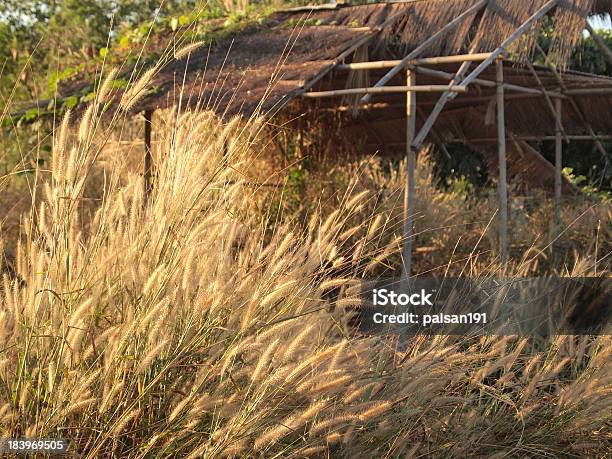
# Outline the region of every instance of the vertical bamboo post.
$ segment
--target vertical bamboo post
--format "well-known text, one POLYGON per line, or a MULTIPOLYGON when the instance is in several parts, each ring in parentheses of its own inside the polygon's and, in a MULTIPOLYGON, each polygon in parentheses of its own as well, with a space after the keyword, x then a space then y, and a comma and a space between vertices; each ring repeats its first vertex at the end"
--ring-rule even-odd
POLYGON ((501 262, 505 264, 508 260, 508 203, 507 180, 506 149, 505 115, 504 96, 504 81, 503 60, 499 58, 496 62, 497 78, 497 114, 498 136, 499 174, 499 181, 498 185, 500 202, 499 215, 499 234, 500 254, 501 262))
MULTIPOLYGON (((414 208, 415 204, 415 180, 414 176, 416 164, 416 153, 412 145, 414 139, 416 128, 416 93, 408 90, 406 97, 406 150, 407 160, 406 189, 404 197, 404 237, 403 260, 403 269, 401 281, 401 287, 403 291, 408 290, 411 273, 411 267, 413 243, 414 208)), ((407 77, 407 86, 414 86, 416 82, 416 75, 414 70, 408 69, 406 73, 407 77)))
POLYGON ((144 110, 144 144, 145 148, 143 172, 144 182, 144 197, 145 203, 148 199, 152 189, 152 152, 151 143, 152 121, 153 110, 144 110))
POLYGON ((562 187, 562 107, 562 98, 557 98, 555 102, 556 108, 556 120, 557 118, 555 137, 555 218, 554 222, 555 228, 554 234, 555 240, 559 235, 561 224, 562 187))

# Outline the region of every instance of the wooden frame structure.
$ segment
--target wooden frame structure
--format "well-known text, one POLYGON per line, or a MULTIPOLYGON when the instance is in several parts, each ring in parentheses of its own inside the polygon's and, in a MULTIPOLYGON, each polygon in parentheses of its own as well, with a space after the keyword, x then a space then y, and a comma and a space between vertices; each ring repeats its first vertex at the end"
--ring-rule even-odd
MULTIPOLYGON (((436 50, 447 37, 476 24, 479 28, 491 8, 492 0, 473 0, 472 4, 464 1, 465 9, 444 23, 433 21, 438 26, 419 43, 413 44, 400 59, 367 59, 363 62, 355 62, 358 49, 377 48, 376 43, 386 30, 404 21, 413 4, 426 2, 406 2, 404 7, 389 4, 380 8, 390 12, 374 26, 360 27, 344 27, 343 31, 351 36, 336 55, 319 60, 317 72, 306 76, 293 74, 285 83, 302 82, 274 106, 275 114, 297 99, 317 105, 319 111, 354 112, 356 108, 374 112, 402 108, 401 119, 396 118, 406 130, 404 154, 407 160, 406 189, 404 207, 403 281, 408 282, 411 276, 415 194, 414 173, 418 151, 427 138, 442 146, 446 142, 461 142, 466 140, 441 133, 436 123, 461 103, 461 110, 476 104, 488 105, 497 130, 479 138, 473 137, 467 140, 471 144, 497 145, 496 158, 499 175, 499 207, 498 220, 499 258, 503 265, 509 258, 508 215, 508 154, 517 142, 547 140, 555 140, 554 188, 555 204, 555 234, 560 222, 562 194, 565 185, 562 176, 563 143, 574 141, 593 141, 602 155, 607 153, 602 143, 612 139, 612 132, 598 132, 576 99, 584 97, 612 97, 612 79, 601 79, 601 87, 567 86, 564 77, 553 67, 547 70, 557 84, 553 86, 542 78, 542 71, 527 64, 529 83, 512 75, 517 71, 505 61, 511 48, 530 34, 541 20, 561 8, 562 0, 539 0, 535 5, 492 49, 485 52, 474 43, 467 52, 444 55, 436 50), (509 102, 526 102, 532 100, 545 100, 547 113, 555 122, 555 129, 538 136, 517 134, 507 127, 509 102), (351 72, 376 72, 385 71, 374 84, 358 85, 354 87, 330 87, 329 82, 337 75, 348 77, 351 72), (571 132, 563 121, 569 116, 576 116, 585 131, 571 132), (372 103, 372 97, 395 98, 390 101, 372 103), (390 83, 404 75, 406 84, 390 83), (448 70, 454 64, 460 65, 458 69, 448 70), (405 95, 405 101, 400 102, 397 97, 405 95)), ((145 112, 145 144, 144 179, 145 195, 150 192, 152 184, 151 127, 151 108, 146 108, 145 112)), ((587 23, 587 28, 606 57, 612 62, 612 53, 587 23)), ((293 9, 290 14, 309 13, 320 14, 340 7, 293 9)), ((336 21, 331 19, 326 32, 336 21)), ((376 17, 375 11, 367 17, 376 17)))
MULTIPOLYGON (((366 71, 374 69, 391 69, 371 87, 311 92, 306 92, 312 85, 308 85, 302 96, 306 98, 321 98, 363 94, 361 104, 368 104, 373 94, 406 92, 406 150, 407 166, 406 189, 404 205, 404 238, 402 283, 407 287, 411 274, 415 194, 414 175, 416 160, 416 153, 432 130, 445 105, 461 93, 465 93, 473 85, 496 88, 497 124, 497 139, 485 139, 498 142, 499 180, 498 184, 499 198, 498 228, 499 234, 499 255, 501 263, 505 264, 509 257, 508 222, 508 204, 505 108, 506 90, 545 98, 556 123, 555 135, 547 139, 555 139, 555 236, 561 223, 562 183, 562 140, 593 140, 602 151, 601 141, 612 137, 608 136, 597 136, 591 128, 589 136, 569 136, 564 130, 562 120, 562 100, 582 95, 612 95, 612 88, 591 88, 568 90, 562 86, 559 92, 547 91, 532 66, 529 66, 539 85, 538 89, 504 83, 504 64, 503 59, 511 45, 531 31, 537 22, 559 5, 559 0, 549 0, 521 25, 492 52, 421 58, 421 54, 433 43, 446 33, 462 24, 465 20, 478 14, 487 4, 487 0, 482 0, 475 4, 401 59, 388 61, 372 61, 335 64, 335 71, 366 71), (417 114, 416 95, 420 92, 443 92, 420 131, 416 131, 416 118, 417 114), (449 79, 447 85, 431 86, 417 86, 415 82, 417 73, 449 79), (423 66, 444 63, 461 63, 461 68, 454 74, 431 69, 423 66), (404 70, 407 75, 405 87, 387 86, 393 77, 404 70), (478 77, 493 63, 496 68, 497 81, 484 80, 478 77), (478 66, 466 76, 472 62, 477 62, 478 66)), ((612 60, 612 54, 599 37, 597 43, 605 49, 606 57, 612 60)), ((587 28, 595 39, 596 34, 587 23, 587 28)))
MULTIPOLYGON (((413 235, 415 191, 414 178, 416 153, 433 128, 445 105, 461 93, 465 93, 472 84, 496 88, 498 161, 499 165, 499 213, 498 217, 499 239, 499 255, 502 265, 508 261, 509 253, 508 228, 508 205, 505 109, 506 91, 514 91, 539 97, 544 97, 556 121, 555 135, 548 138, 555 140, 555 201, 554 236, 558 236, 561 223, 562 186, 562 162, 563 140, 591 140, 596 142, 599 149, 603 151, 602 140, 608 140, 611 136, 597 136, 591 128, 589 136, 569 136, 564 130, 562 120, 562 100, 582 95, 612 95, 612 88, 592 88, 568 90, 561 85, 561 92, 548 91, 541 82, 533 66, 529 65, 539 85, 538 89, 504 83, 504 69, 503 58, 511 45, 533 29, 534 24, 558 6, 560 0, 549 0, 492 52, 421 58, 421 54, 433 43, 447 32, 481 11, 488 2, 483 0, 474 5, 429 38, 400 60, 345 63, 335 65, 337 71, 354 71, 390 68, 390 70, 371 87, 311 92, 304 91, 303 98, 320 98, 364 94, 360 103, 368 105, 373 94, 406 92, 406 150, 407 166, 406 189, 404 204, 404 239, 402 284, 407 288, 412 274, 411 265, 413 246, 413 235), (443 92, 420 131, 416 132, 417 92, 443 92), (448 84, 439 86, 417 86, 415 82, 417 72, 448 79, 448 84), (461 63, 459 71, 455 74, 429 69, 422 66, 443 63, 461 63), (406 70, 406 87, 386 86, 401 70, 406 70), (495 62, 497 82, 478 78, 484 70, 495 62), (472 61, 480 64, 470 73, 466 75, 472 61)), ((587 23, 587 28, 612 63, 612 53, 587 23)))

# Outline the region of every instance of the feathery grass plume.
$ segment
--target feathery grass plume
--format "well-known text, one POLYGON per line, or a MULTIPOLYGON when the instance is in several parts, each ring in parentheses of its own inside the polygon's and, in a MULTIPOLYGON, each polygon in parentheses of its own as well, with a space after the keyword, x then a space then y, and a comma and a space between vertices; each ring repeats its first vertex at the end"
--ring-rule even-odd
POLYGON ((338 240, 342 242, 343 242, 349 239, 363 229, 362 228, 361 226, 356 226, 354 227, 349 229, 344 232, 338 236, 338 240))
POLYGON ((149 295, 153 288, 158 287, 158 277, 162 276, 162 272, 164 272, 166 268, 164 264, 160 264, 151 274, 147 280, 143 288, 143 295, 149 295))
POLYGON ((322 373, 315 373, 310 375, 299 384, 296 388, 297 392, 307 392, 314 393, 313 388, 319 384, 324 383, 328 381, 333 377, 339 375, 344 375, 347 373, 342 370, 332 370, 330 371, 326 371, 322 373))
POLYGON ((261 355, 255 368, 250 379, 254 382, 258 382, 262 373, 265 371, 265 367, 269 364, 270 360, 278 345, 281 339, 277 339, 270 344, 269 345, 265 352, 261 355))
POLYGON ((282 357, 282 361, 286 362, 292 359, 297 353, 299 348, 304 341, 307 337, 314 329, 314 325, 310 324, 305 327, 302 331, 297 334, 287 346, 285 351, 282 357))
POLYGON ((327 382, 316 386, 313 388, 313 392, 318 393, 329 393, 336 392, 340 388, 344 388, 348 382, 352 380, 353 376, 349 375, 345 375, 327 382))
POLYGON ((99 401, 97 397, 92 397, 86 399, 80 400, 69 406, 66 412, 66 416, 74 415, 75 413, 79 413, 85 410, 93 404, 99 401))
POLYGON ((175 52, 175 56, 174 54, 175 59, 179 60, 188 55, 193 51, 201 47, 204 43, 203 41, 199 41, 185 46, 179 50, 175 52))
POLYGON ((392 407, 392 403, 388 401, 384 401, 378 403, 372 407, 367 410, 363 412, 358 416, 360 421, 365 422, 377 417, 386 412, 392 407))
POLYGON ((141 409, 137 408, 139 409, 135 409, 128 413, 123 415, 114 426, 111 432, 111 434, 117 437, 120 435, 130 422, 139 417, 141 413, 141 409))
POLYGON ((287 434, 293 430, 293 424, 295 420, 295 416, 291 416, 286 418, 276 427, 270 429, 266 431, 261 435, 255 439, 254 445, 254 449, 257 451, 262 449, 267 446, 268 446, 277 441, 287 434))
POLYGON ((383 219, 383 215, 379 213, 370 224, 367 231, 366 235, 366 239, 370 239, 374 237, 375 233, 379 230, 382 224, 383 219))
POLYGON ((335 306, 340 309, 351 308, 361 306, 364 302, 362 298, 358 297, 359 298, 343 298, 335 302, 335 306))
POLYGON ((121 109, 127 112, 131 110, 147 92, 147 88, 150 83, 159 70, 159 67, 154 66, 143 73, 140 78, 136 81, 126 90, 121 99, 120 104, 121 109))
POLYGON ((118 382, 114 381, 112 386, 108 393, 103 398, 99 408, 100 413, 104 413, 110 407, 113 402, 116 395, 122 392, 125 385, 125 381, 123 380, 118 382))
POLYGON ((269 338, 275 336, 281 336, 289 331, 298 325, 298 319, 290 319, 276 324, 270 327, 268 327, 261 333, 257 335, 256 342, 259 343, 266 341, 269 338))
POLYGON ((323 350, 313 355, 296 366, 286 378, 287 383, 292 381, 306 369, 311 366, 314 367, 322 362, 329 357, 329 355, 335 352, 337 345, 323 350))
POLYGON ((310 421, 329 403, 329 400, 323 399, 314 402, 304 411, 300 414, 298 418, 296 427, 301 426, 310 421))
POLYGON ((70 125, 71 111, 69 108, 64 115, 60 127, 59 134, 54 145, 51 161, 51 167, 52 175, 58 183, 61 181, 64 174, 65 160, 65 155, 68 148, 68 133, 70 125))
POLYGON ((112 68, 101 85, 96 95, 96 101, 99 103, 104 103, 112 88, 115 79, 118 73, 118 68, 112 68))
POLYGON ((351 198, 346 202, 345 207, 348 209, 352 209, 354 212, 358 206, 361 205, 363 200, 370 194, 370 190, 364 190, 351 198))
POLYGON ((168 423, 170 423, 178 417, 184 411, 186 407, 191 401, 191 397, 187 396, 179 402, 171 412, 169 416, 168 417, 168 423))
POLYGON ((333 445, 340 442, 342 440, 343 436, 343 435, 337 432, 334 432, 327 435, 326 435, 325 439, 326 441, 329 445, 333 445))
MULTIPOLYGON (((90 104, 85 111, 83 115, 79 124, 78 131, 78 139, 81 144, 85 144, 87 140, 91 138, 93 125, 95 122, 94 116, 95 114, 95 104, 90 104)), ((77 155, 78 150, 73 150, 73 152, 66 168, 67 170, 70 169, 70 161, 77 161, 78 156, 77 155)), ((68 179, 69 182, 73 180, 68 179)))
POLYGON ((293 279, 288 281, 281 285, 276 288, 265 297, 263 299, 261 302, 261 307, 266 307, 273 304, 278 300, 286 296, 288 292, 292 287, 298 283, 298 279, 293 279))
POLYGON ((361 387, 355 389, 346 395, 344 399, 342 403, 349 404, 355 401, 363 395, 372 389, 377 383, 372 382, 361 387))
POLYGON ((331 418, 320 421, 313 424, 309 430, 309 435, 319 435, 319 434, 330 430, 339 426, 347 425, 359 419, 357 415, 343 415, 335 417, 331 418))
POLYGON ((83 318, 88 312, 92 306, 94 299, 92 298, 87 298, 70 316, 69 327, 73 327, 76 328, 83 318))
POLYGON ((143 357, 135 371, 135 374, 140 374, 144 372, 149 367, 153 360, 159 356, 159 355, 168 344, 168 339, 166 338, 163 340, 154 347, 143 357))

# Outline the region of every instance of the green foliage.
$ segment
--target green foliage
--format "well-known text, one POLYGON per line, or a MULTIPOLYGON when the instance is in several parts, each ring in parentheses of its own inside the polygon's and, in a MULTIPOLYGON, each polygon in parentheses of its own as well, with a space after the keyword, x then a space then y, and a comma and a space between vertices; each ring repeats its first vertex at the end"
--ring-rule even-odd
POLYGON ((591 181, 587 180, 587 177, 583 175, 575 175, 574 170, 570 167, 564 167, 563 172, 564 176, 573 184, 582 191, 582 193, 592 198, 595 198, 603 202, 612 202, 612 192, 608 190, 603 190, 594 186, 591 181))

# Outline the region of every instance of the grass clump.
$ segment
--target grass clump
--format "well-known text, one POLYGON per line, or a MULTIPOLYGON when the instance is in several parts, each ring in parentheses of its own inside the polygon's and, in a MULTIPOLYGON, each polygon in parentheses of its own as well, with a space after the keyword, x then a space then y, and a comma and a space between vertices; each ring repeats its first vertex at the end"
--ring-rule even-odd
MULTIPOLYGON (((560 337, 547 340, 486 337, 458 342, 448 337, 415 337, 399 345, 394 338, 359 336, 350 325, 354 308, 331 307, 328 290, 341 284, 347 293, 375 262, 398 252, 397 240, 381 240, 379 231, 392 208, 365 213, 373 203, 371 193, 352 185, 332 213, 313 212, 301 225, 279 222, 271 227, 243 173, 257 153, 261 121, 222 123, 210 113, 173 113, 157 147, 156 174, 152 195, 144 197, 142 177, 123 168, 109 134, 122 117, 119 111, 109 127, 99 120, 103 100, 96 100, 75 125, 68 115, 54 133, 51 173, 39 177, 31 211, 21 216, 21 235, 15 243, 13 261, 3 264, 0 308, 0 436, 64 438, 81 457, 392 457, 422 454, 435 456, 548 455, 606 451, 610 382, 610 337, 560 337)), ((132 92, 136 98, 148 85, 142 80, 132 92)))

